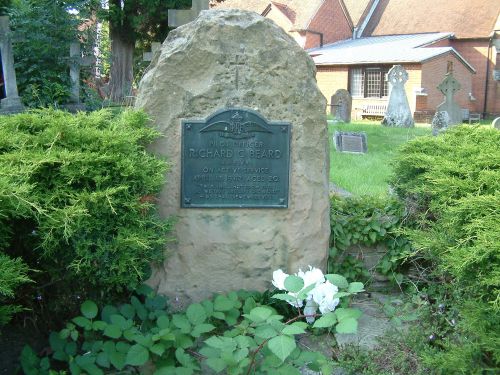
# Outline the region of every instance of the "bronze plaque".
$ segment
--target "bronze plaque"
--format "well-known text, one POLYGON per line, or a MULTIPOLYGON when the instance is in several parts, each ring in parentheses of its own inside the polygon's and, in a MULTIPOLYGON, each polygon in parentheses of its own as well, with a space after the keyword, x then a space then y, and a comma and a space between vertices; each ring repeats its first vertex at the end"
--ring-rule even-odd
POLYGON ((334 135, 334 140, 337 151, 343 152, 358 153, 367 153, 367 140, 366 133, 362 132, 361 133, 351 132, 344 132, 336 131, 334 135))
POLYGON ((227 108, 218 111, 205 120, 182 120, 181 197, 181 208, 288 208, 291 127, 289 123, 268 121, 256 111, 239 108, 227 108))

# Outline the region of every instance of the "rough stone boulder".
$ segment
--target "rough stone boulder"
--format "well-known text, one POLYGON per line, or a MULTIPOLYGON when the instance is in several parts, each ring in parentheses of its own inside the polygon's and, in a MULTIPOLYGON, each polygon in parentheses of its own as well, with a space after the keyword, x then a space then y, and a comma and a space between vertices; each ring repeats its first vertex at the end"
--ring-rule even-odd
POLYGON ((167 157, 172 165, 159 201, 161 215, 177 217, 174 234, 176 240, 168 245, 167 259, 163 266, 156 268, 150 282, 161 293, 171 296, 181 307, 190 300, 198 300, 208 297, 213 293, 238 289, 263 290, 271 286, 272 272, 280 267, 286 272, 294 272, 309 265, 323 267, 326 262, 330 229, 329 224, 329 200, 328 196, 329 150, 325 110, 326 102, 316 84, 314 63, 304 50, 284 31, 271 21, 255 13, 236 10, 204 10, 195 21, 171 31, 141 81, 136 106, 145 110, 164 136, 154 144, 151 150, 167 157), (181 119, 204 119, 218 110, 229 107, 248 108, 258 112, 268 120, 290 122, 291 126, 289 208, 222 209, 218 208, 180 208, 181 119))

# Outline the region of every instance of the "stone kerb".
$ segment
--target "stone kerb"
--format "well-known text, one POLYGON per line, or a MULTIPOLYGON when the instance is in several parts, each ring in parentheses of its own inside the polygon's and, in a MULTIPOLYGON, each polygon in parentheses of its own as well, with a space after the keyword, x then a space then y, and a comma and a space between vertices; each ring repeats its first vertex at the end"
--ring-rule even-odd
POLYGON ((295 41, 273 22, 255 13, 238 10, 204 10, 196 20, 172 31, 155 57, 140 84, 136 107, 144 109, 164 136, 153 145, 153 151, 167 157, 171 164, 166 184, 160 196, 160 211, 162 215, 178 217, 175 232, 176 242, 169 246, 167 260, 163 266, 156 268, 150 282, 161 293, 171 296, 179 309, 189 301, 209 297, 212 293, 238 289, 264 290, 269 287, 273 271, 280 268, 292 273, 309 265, 323 267, 326 263, 329 235, 329 199, 328 195, 329 151, 325 110, 326 101, 317 87, 314 62, 295 41), (180 208, 181 140, 181 121, 188 119, 204 120, 223 108, 241 108, 254 110, 270 121, 291 123, 289 197, 288 208, 255 208, 251 209, 229 208, 180 208))

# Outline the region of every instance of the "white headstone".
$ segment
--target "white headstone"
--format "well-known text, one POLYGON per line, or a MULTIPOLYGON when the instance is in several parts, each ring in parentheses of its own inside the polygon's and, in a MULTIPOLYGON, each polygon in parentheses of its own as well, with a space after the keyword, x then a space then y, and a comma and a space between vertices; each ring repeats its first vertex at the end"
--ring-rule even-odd
POLYGON ((11 34, 8 16, 0 16, 0 50, 2 62, 3 75, 6 97, 1 100, 0 110, 5 113, 12 113, 24 111, 24 107, 18 94, 16 75, 14 67, 14 59, 12 47, 11 34))
POLYGON ((182 306, 189 300, 198 300, 210 296, 214 292, 242 289, 263 290, 271 286, 272 271, 280 268, 291 273, 309 266, 325 267, 329 240, 329 151, 325 110, 326 102, 316 84, 314 63, 304 50, 285 32, 270 20, 255 13, 232 9, 204 11, 195 21, 171 32, 140 83, 136 106, 146 111, 164 136, 153 145, 153 151, 167 157, 171 165, 159 204, 163 216, 176 216, 175 241, 169 245, 166 263, 155 271, 150 283, 182 306), (254 196, 257 191, 272 198, 276 191, 285 195, 278 197, 277 207, 223 208, 217 205, 210 208, 187 208, 198 200, 236 199, 254 196), (203 121, 227 114, 231 114, 209 129, 197 130, 196 137, 212 136, 215 142, 204 149, 183 149, 182 142, 203 121), (289 167, 277 171, 262 165, 286 157, 286 152, 269 143, 277 133, 289 136, 289 167), (189 161, 193 167, 188 184, 195 184, 202 198, 184 195, 181 203, 181 167, 189 161), (258 115, 272 122, 267 128, 247 120, 258 115), (280 173, 289 176, 288 181, 278 181, 274 178, 280 173), (202 167, 208 162, 219 166, 211 169, 202 167), (280 188, 284 182, 289 184, 288 193, 280 188), (199 158, 199 166, 192 158, 199 158))
POLYGON ((382 123, 387 126, 398 127, 414 127, 414 122, 413 117, 409 105, 404 87, 405 84, 408 80, 408 74, 404 68, 400 65, 395 65, 388 71, 388 80, 391 86, 391 88, 387 110, 382 123))

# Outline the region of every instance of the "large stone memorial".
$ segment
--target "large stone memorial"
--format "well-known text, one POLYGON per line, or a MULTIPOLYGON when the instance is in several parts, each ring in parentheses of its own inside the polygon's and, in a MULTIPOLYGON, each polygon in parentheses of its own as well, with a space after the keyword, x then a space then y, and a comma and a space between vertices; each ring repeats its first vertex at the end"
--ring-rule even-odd
POLYGON ((400 65, 395 65, 388 71, 388 80, 392 87, 389 97, 388 107, 382 123, 384 125, 392 127, 414 127, 414 122, 404 87, 405 84, 408 80, 408 72, 400 65))
POLYGON ((271 286, 272 272, 280 267, 290 273, 309 266, 323 267, 326 263, 329 235, 329 208, 328 187, 329 160, 327 128, 325 111, 326 103, 316 84, 314 63, 295 41, 273 22, 255 13, 238 10, 204 10, 196 20, 172 31, 155 56, 140 85, 136 106, 145 110, 163 135, 152 147, 153 151, 167 157, 172 165, 159 200, 161 215, 177 217, 174 234, 176 241, 168 245, 166 264, 155 269, 150 282, 160 292, 170 296, 178 309, 189 301, 209 297, 212 293, 240 289, 262 290, 271 286))

